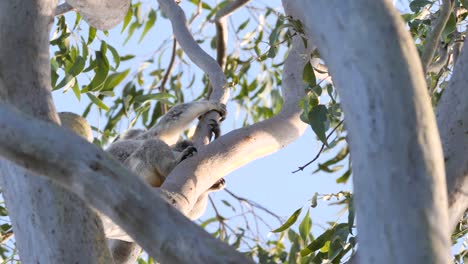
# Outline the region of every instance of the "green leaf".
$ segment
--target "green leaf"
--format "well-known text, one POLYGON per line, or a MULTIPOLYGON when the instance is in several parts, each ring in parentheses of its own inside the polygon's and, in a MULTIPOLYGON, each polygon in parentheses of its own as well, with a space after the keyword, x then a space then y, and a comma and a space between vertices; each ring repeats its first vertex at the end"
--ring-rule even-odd
POLYGON ((81 92, 79 87, 78 82, 74 82, 76 83, 72 86, 72 90, 79 102, 81 99, 81 92))
POLYGON ((88 98, 96 105, 100 108, 104 110, 105 111, 109 111, 109 107, 102 102, 104 101, 102 101, 98 98, 92 94, 91 93, 87 93, 88 98))
POLYGON ((302 77, 304 82, 311 88, 316 86, 316 79, 315 74, 313 68, 310 63, 306 63, 305 67, 304 65, 303 73, 302 77))
POLYGON ((130 22, 133 15, 133 10, 130 6, 128 11, 124 18, 124 21, 123 26, 121 32, 122 34, 130 22))
POLYGON ((135 56, 136 55, 124 55, 126 56, 121 56, 120 59, 121 61, 125 61, 133 59, 135 56))
POLYGON ((0 206, 0 216, 8 216, 8 212, 6 208, 2 206, 0 206))
POLYGON ((152 8, 150 12, 149 11, 148 19, 145 25, 144 29, 140 38, 138 42, 141 43, 141 42, 148 32, 154 25, 156 20, 156 13, 152 8))
POLYGON ((103 88, 104 81, 106 80, 109 70, 109 63, 107 59, 102 52, 98 51, 96 51, 96 57, 95 61, 96 67, 94 68, 95 74, 95 75, 90 83, 87 87, 89 91, 96 91, 103 88))
POLYGON ((110 50, 113 57, 113 59, 115 63, 115 69, 117 69, 118 68, 120 64, 121 58, 118 53, 116 49, 112 46, 108 44, 107 46, 109 50, 110 50))
POLYGON ((157 100, 161 100, 168 99, 174 97, 170 94, 166 93, 155 93, 157 94, 152 94, 140 95, 135 97, 135 101, 139 103, 143 103, 147 101, 157 100))
POLYGON ((77 56, 75 61, 73 65, 68 72, 68 74, 74 77, 75 77, 80 74, 83 70, 85 66, 86 62, 84 58, 80 56, 77 56))
POLYGON ((325 105, 318 105, 312 109, 308 114, 308 119, 311 126, 313 130, 321 142, 322 141, 328 147, 328 143, 326 137, 326 131, 328 127, 328 111, 325 105))
POLYGON ((445 40, 448 36, 450 34, 456 30, 456 19, 453 13, 449 16, 449 18, 443 31, 441 37, 442 40, 445 40))
POLYGON ((126 77, 130 71, 130 69, 127 69, 126 71, 114 73, 108 76, 106 79, 103 89, 106 90, 111 90, 121 83, 126 77))
POLYGON ((310 233, 311 228, 312 224, 312 221, 309 214, 309 209, 301 222, 299 226, 299 232, 304 243, 307 243, 307 239, 310 233))
POLYGON ((297 221, 298 217, 300 214, 302 210, 302 208, 299 208, 291 215, 283 225, 276 229, 271 231, 271 232, 276 233, 281 232, 287 229, 291 226, 297 221))
POLYGON ((94 40, 96 36, 96 28, 92 27, 89 27, 88 38, 87 44, 89 45, 94 40))
POLYGON ((63 87, 64 87, 64 90, 68 89, 71 86, 73 86, 76 80, 74 76, 68 75, 66 75, 59 84, 54 87, 55 90, 59 89, 63 87))
POLYGON ((328 229, 313 241, 305 248, 303 250, 302 249, 300 253, 302 257, 306 256, 322 248, 325 244, 331 240, 333 233, 333 229, 328 229))
POLYGON ((343 175, 336 180, 336 183, 346 183, 348 180, 351 174, 351 170, 349 168, 343 175))
POLYGON ((250 20, 251 19, 247 19, 247 20, 243 22, 243 23, 239 25, 238 30, 237 28, 236 32, 240 32, 241 30, 245 29, 248 24, 250 20))
POLYGON ((129 40, 134 33, 138 26, 139 27, 140 25, 138 21, 136 21, 131 24, 129 29, 128 32, 127 38, 124 40, 123 45, 125 45, 129 40))

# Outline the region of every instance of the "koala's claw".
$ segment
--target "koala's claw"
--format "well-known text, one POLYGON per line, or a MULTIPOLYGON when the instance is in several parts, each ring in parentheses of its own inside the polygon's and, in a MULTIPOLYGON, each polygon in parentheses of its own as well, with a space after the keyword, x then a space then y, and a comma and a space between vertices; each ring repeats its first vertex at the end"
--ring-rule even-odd
POLYGON ((208 124, 210 128, 212 133, 214 134, 214 138, 216 139, 217 138, 221 135, 221 131, 219 123, 215 120, 214 119, 210 119, 208 124))
POLYGON ((227 109, 225 104, 221 103, 217 103, 218 108, 214 110, 217 111, 220 115, 220 122, 224 121, 227 115, 227 109))
POLYGON ((221 190, 225 188, 226 182, 224 178, 222 178, 220 179, 212 185, 209 189, 209 191, 217 191, 221 190))
POLYGON ((197 153, 197 149, 193 146, 188 146, 182 153, 182 158, 179 160, 182 161, 190 157, 192 157, 197 153))

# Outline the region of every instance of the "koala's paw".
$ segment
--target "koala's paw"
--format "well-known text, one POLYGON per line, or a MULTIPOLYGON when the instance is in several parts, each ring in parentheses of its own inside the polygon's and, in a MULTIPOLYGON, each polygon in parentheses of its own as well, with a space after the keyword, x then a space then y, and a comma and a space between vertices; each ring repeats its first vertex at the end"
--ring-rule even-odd
POLYGON ((188 147, 184 149, 182 153, 182 157, 180 161, 182 161, 190 157, 192 157, 197 153, 197 149, 193 146, 188 146, 188 147))
POLYGON ((214 183, 209 189, 209 191, 218 191, 224 189, 226 185, 226 182, 224 178, 221 178, 221 179, 214 183))
POLYGON ((215 108, 213 110, 219 113, 221 117, 220 121, 226 120, 225 119, 227 115, 227 109, 225 104, 221 103, 213 103, 215 104, 215 108))
POLYGON ((209 124, 208 124, 215 139, 219 137, 221 134, 220 123, 213 119, 208 120, 209 124))

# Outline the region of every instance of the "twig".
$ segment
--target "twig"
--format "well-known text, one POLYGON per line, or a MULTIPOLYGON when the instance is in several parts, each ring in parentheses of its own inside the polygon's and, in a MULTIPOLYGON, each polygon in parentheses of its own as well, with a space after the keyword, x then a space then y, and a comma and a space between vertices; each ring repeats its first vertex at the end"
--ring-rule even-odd
POLYGON ((196 18, 202 13, 202 4, 203 4, 202 0, 199 0, 198 3, 197 10, 191 17, 188 22, 189 25, 191 25, 196 18))
MULTIPOLYGON (((299 171, 302 171, 308 166, 318 159, 324 149, 325 145, 325 143, 322 143, 322 145, 319 151, 315 157, 310 161, 304 165, 299 167, 298 169, 292 172, 293 173, 295 173, 299 171)), ((334 133, 339 126, 341 126, 344 120, 343 120, 339 122, 335 127, 328 135, 326 138, 327 142, 329 138, 333 133, 334 133)))
MULTIPOLYGON (((174 37, 173 43, 172 52, 169 64, 164 75, 159 88, 160 92, 163 93, 166 91, 165 86, 168 79, 172 71, 174 65, 176 54, 177 45, 177 41, 174 37)), ((161 107, 161 114, 165 114, 167 111, 167 104, 166 104, 161 101, 160 103, 161 107)))
POLYGON ((73 11, 76 9, 70 5, 69 4, 65 2, 66 3, 61 4, 57 6, 54 15, 57 16, 62 15, 68 12, 73 11))
POLYGON ((442 32, 450 16, 453 7, 452 0, 443 0, 440 10, 439 16, 435 23, 434 27, 426 39, 426 44, 425 44, 423 53, 421 57, 421 60, 424 71, 426 72, 430 65, 435 53, 436 49, 437 49, 442 32))
POLYGON ((439 52, 439 56, 438 60, 433 63, 428 67, 427 72, 428 73, 438 73, 444 67, 445 67, 448 61, 449 55, 449 49, 450 49, 452 45, 444 45, 440 47, 439 52))
POLYGON ((229 189, 225 188, 224 191, 225 191, 234 198, 240 201, 245 202, 253 207, 255 207, 269 214, 274 217, 280 222, 284 221, 282 219, 282 218, 273 212, 261 205, 256 202, 246 198, 241 197, 235 194, 231 191, 229 189))
POLYGON ((226 18, 238 9, 246 4, 252 0, 236 0, 238 1, 229 2, 224 6, 216 13, 215 20, 216 27, 217 47, 217 61, 223 70, 226 62, 226 51, 228 35, 227 29, 226 18))

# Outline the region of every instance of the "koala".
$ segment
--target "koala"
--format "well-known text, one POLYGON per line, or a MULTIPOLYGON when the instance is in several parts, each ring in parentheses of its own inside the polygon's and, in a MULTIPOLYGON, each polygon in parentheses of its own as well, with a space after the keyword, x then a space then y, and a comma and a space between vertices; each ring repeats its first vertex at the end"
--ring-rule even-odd
MULTIPOLYGON (((220 113, 222 121, 226 115, 225 105, 208 101, 201 101, 175 105, 160 119, 158 123, 147 131, 140 129, 131 129, 119 139, 108 147, 105 151, 134 172, 152 187, 160 187, 172 170, 182 161, 196 154, 196 149, 191 141, 185 140, 178 142, 180 135, 192 121, 210 111, 216 111, 220 113)), ((104 215, 100 214, 108 241, 115 263, 129 263, 138 258, 141 248, 122 230, 104 215)), ((201 195, 188 215, 189 219, 196 219, 204 213, 207 203, 208 193, 223 189, 226 183, 222 178, 201 195)), ((220 134, 218 123, 213 119, 212 130, 216 139, 220 134)))
MULTIPOLYGON (((210 111, 215 111, 219 112, 223 120, 226 114, 226 109, 223 104, 206 101, 201 101, 182 104, 177 105, 173 107, 162 117, 158 123, 147 131, 140 129, 134 129, 130 130, 120 139, 111 145, 106 151, 123 164, 138 175, 147 183, 153 187, 160 187, 165 179, 177 164, 196 153, 196 149, 191 141, 186 140, 177 142, 181 134, 193 120, 210 111)), ((212 128, 216 138, 219 134, 219 129, 216 122, 212 122, 212 128)), ((218 182, 213 187, 215 191, 222 183, 218 182)))

